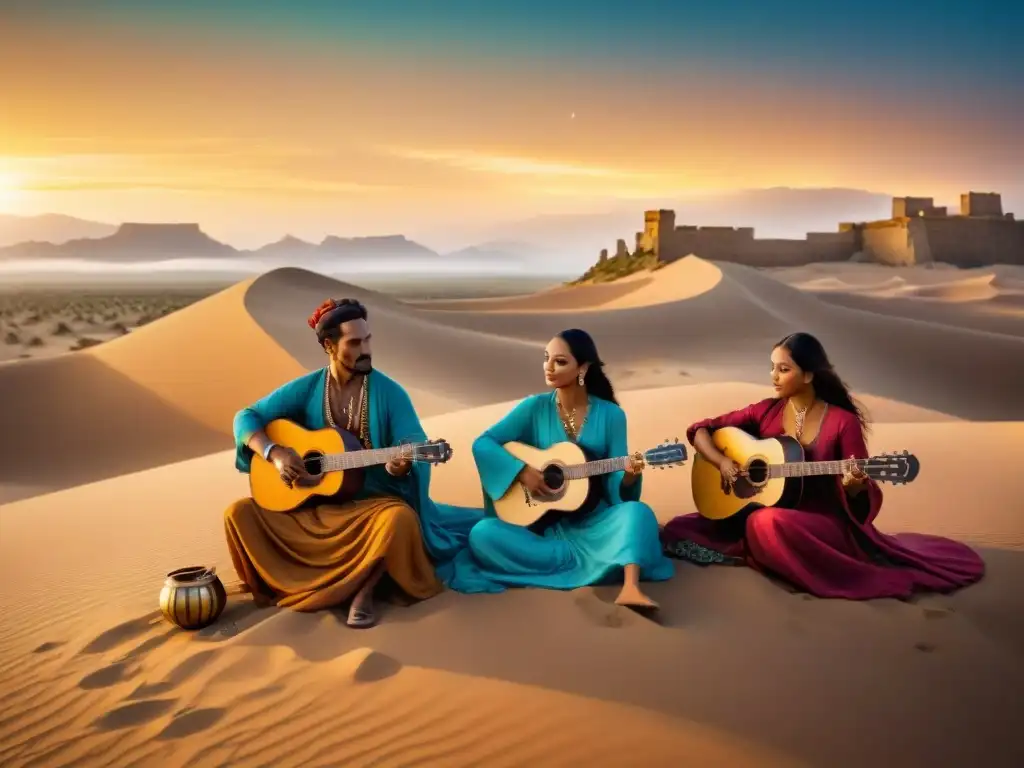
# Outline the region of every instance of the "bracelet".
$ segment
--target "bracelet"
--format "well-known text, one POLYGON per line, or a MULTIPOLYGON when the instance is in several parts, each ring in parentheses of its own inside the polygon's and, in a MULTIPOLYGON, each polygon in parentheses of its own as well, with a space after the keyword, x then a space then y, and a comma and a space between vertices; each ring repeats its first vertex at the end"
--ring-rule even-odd
POLYGON ((277 447, 277 444, 272 442, 268 442, 263 451, 263 459, 269 461, 269 455, 273 448, 277 447))

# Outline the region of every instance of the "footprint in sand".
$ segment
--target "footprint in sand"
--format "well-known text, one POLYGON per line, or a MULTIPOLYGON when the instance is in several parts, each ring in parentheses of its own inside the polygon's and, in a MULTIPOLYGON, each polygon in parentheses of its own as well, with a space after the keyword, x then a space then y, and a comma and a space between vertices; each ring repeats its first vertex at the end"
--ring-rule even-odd
POLYGON ((227 711, 223 708, 202 708, 198 709, 184 709, 175 714, 171 723, 156 737, 162 740, 176 739, 196 734, 213 726, 223 718, 227 711))
POLYGON ((393 676, 399 672, 403 666, 400 661, 390 656, 374 651, 365 657, 356 668, 353 673, 353 680, 362 683, 375 682, 393 676))
POLYGON ((46 653, 66 645, 66 641, 51 641, 42 643, 31 652, 37 654, 46 653))
POLYGON ((91 690, 109 687, 132 678, 138 672, 137 668, 131 668, 127 662, 116 662, 108 666, 90 673, 81 679, 78 684, 79 688, 86 690, 91 690))
POLYGON ((154 699, 152 700, 140 701, 118 707, 106 713, 94 722, 93 726, 101 730, 116 730, 140 725, 156 719, 170 711, 176 703, 176 699, 154 699))

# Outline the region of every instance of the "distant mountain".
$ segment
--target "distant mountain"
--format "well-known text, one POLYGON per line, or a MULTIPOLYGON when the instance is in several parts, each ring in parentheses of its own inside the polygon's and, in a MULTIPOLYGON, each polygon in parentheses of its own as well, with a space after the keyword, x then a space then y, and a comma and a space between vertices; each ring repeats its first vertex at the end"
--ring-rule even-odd
POLYGON ((43 242, 59 244, 78 239, 107 237, 117 231, 117 225, 90 221, 59 214, 46 214, 35 216, 23 216, 0 214, 0 248, 16 244, 30 242, 43 242))
POLYGON ((446 261, 481 264, 482 263, 513 265, 525 267, 558 260, 558 253, 541 245, 530 243, 507 240, 493 240, 443 254, 446 261))
POLYGON ((124 223, 111 236, 93 239, 76 239, 61 244, 29 242, 0 249, 0 258, 15 259, 53 258, 124 262, 165 260, 175 258, 218 257, 236 255, 240 252, 230 246, 212 239, 201 230, 198 224, 168 224, 124 223))
POLYGON ((308 256, 316 254, 319 245, 305 241, 288 234, 280 240, 266 245, 251 252, 254 256, 277 258, 277 257, 308 256))
POLYGON ((336 256, 383 257, 438 257, 436 252, 414 241, 409 240, 403 235, 387 235, 385 236, 375 236, 344 238, 333 236, 326 237, 320 244, 318 249, 321 254, 336 256))
POLYGON ((108 236, 96 238, 78 238, 59 244, 44 242, 23 242, 0 249, 0 260, 71 259, 110 262, 154 261, 174 259, 254 256, 268 261, 317 266, 317 262, 326 261, 333 266, 346 259, 358 259, 363 261, 440 258, 436 252, 401 235, 346 238, 327 236, 319 245, 289 236, 255 250, 239 250, 211 238, 196 224, 168 224, 124 223, 108 236))

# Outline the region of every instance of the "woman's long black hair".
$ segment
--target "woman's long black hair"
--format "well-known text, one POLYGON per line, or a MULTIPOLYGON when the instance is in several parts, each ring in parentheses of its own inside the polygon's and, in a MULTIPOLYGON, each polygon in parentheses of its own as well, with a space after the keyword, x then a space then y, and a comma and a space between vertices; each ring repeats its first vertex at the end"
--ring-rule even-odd
POLYGON ((863 430, 867 431, 869 427, 868 418, 863 408, 855 402, 846 385, 835 370, 819 340, 809 333, 799 332, 790 335, 778 342, 774 348, 783 348, 787 350, 795 363, 802 371, 813 374, 812 385, 816 395, 820 400, 855 414, 863 430))
POLYGON ((618 404, 613 387, 603 370, 604 363, 600 359, 595 343, 590 335, 586 331, 579 329, 569 329, 559 333, 558 337, 564 341, 579 365, 588 364, 587 371, 584 378, 584 385, 588 394, 613 403, 618 404))

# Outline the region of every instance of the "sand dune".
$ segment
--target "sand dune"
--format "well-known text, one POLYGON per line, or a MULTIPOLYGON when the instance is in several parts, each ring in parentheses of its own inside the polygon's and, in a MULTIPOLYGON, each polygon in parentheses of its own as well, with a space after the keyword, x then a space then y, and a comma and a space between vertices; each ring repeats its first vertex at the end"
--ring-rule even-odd
POLYGON ((952 327, 965 328, 1019 337, 1024 336, 1024 268, 1008 265, 966 270, 913 268, 889 268, 864 264, 860 265, 813 265, 809 267, 772 271, 772 275, 803 291, 823 295, 825 301, 880 314, 907 318, 952 327))
MULTIPOLYGON (((1024 339, 846 307, 782 283, 763 272, 736 264, 717 264, 723 277, 713 288, 690 299, 604 312, 576 311, 557 314, 510 312, 425 312, 425 316, 438 323, 495 334, 504 333, 543 344, 554 330, 572 326, 587 327, 600 341, 603 356, 620 367, 654 359, 674 361, 685 372, 693 366, 703 380, 733 379, 762 382, 771 345, 789 332, 808 329, 820 337, 849 383, 860 391, 967 418, 991 420, 1024 418, 1024 404, 1015 395, 1018 380, 1024 380, 1024 339), (999 367, 1001 376, 978 378, 976 371, 999 367), (956 354, 957 365, 947 364, 951 354, 956 354)), ((675 279, 685 279, 683 271, 675 279)))
POLYGON ((393 658, 362 647, 326 661, 308 661, 287 647, 251 645, 245 635, 184 644, 160 625, 140 626, 122 638, 97 638, 84 656, 58 652, 37 656, 36 670, 61 681, 62 693, 17 720, 24 734, 38 737, 32 749, 3 755, 11 766, 31 760, 69 764, 101 754, 115 765, 208 766, 268 764, 277 766, 468 765, 518 766, 523 765, 611 764, 674 765, 680 741, 692 757, 708 765, 765 766, 799 765, 708 727, 628 706, 504 682, 403 665, 393 658), (94 699, 97 708, 83 711, 61 706, 62 700, 94 699), (79 679, 84 659, 111 665, 79 679), (146 644, 163 646, 146 653, 146 644))
MULTIPOLYGON (((297 269, 279 270, 229 289, 112 342, 72 355, 0 365, 0 416, 4 453, 0 460, 0 651, 0 764, 41 765, 630 765, 1021 765, 1024 748, 1017 724, 1024 699, 1024 527, 1015 486, 1001 478, 1006 462, 1024 453, 1024 418, 1016 381, 1024 380, 1024 339, 951 327, 947 314, 929 322, 836 305, 855 291, 798 289, 765 272, 691 259, 620 284, 559 289, 524 299, 413 305, 297 269), (410 608, 388 608, 379 628, 349 631, 337 615, 254 609, 249 599, 234 596, 218 625, 193 635, 172 629, 153 613, 164 573, 187 564, 214 564, 229 583, 234 578, 223 538, 222 509, 247 491, 247 477, 234 471, 229 434, 233 411, 287 379, 324 362, 304 319, 325 296, 356 295, 370 306, 377 364, 408 387, 431 435, 447 438, 457 449, 453 461, 434 470, 432 492, 438 500, 478 505, 481 493, 468 447, 475 436, 540 384, 541 346, 558 330, 576 325, 594 332, 630 419, 630 445, 641 450, 682 435, 689 422, 763 398, 770 344, 795 329, 819 334, 876 422, 869 443, 874 452, 908 449, 921 457, 922 475, 910 486, 887 489, 879 527, 950 535, 982 547, 989 569, 984 582, 954 595, 862 603, 806 599, 746 569, 703 569, 679 563, 676 579, 650 588, 664 608, 660 625, 613 606, 614 587, 559 593, 528 590, 493 596, 443 595, 410 608)), ((644 494, 662 521, 692 510, 689 467, 647 472, 644 494)), ((949 310, 950 300, 875 298, 949 310)), ((808 269, 803 281, 855 279, 808 269)), ((934 269, 935 293, 960 282, 934 269)), ((1003 271, 986 283, 1005 292, 1014 273, 1003 271)))
MULTIPOLYGON (((951 597, 934 596, 909 604, 802 600, 746 569, 701 569, 680 564, 676 580, 651 587, 666 613, 661 627, 611 606, 612 588, 563 593, 527 591, 495 596, 444 596, 408 609, 390 608, 383 625, 364 634, 347 630, 335 615, 253 610, 245 598, 235 598, 218 627, 194 636, 171 630, 152 614, 163 573, 187 563, 213 563, 230 578, 219 511, 246 488, 227 451, 4 506, 0 549, 0 598, 7 617, 1 635, 0 755, 6 764, 64 764, 98 754, 177 765, 220 765, 258 753, 291 764, 407 763, 421 757, 442 765, 470 764, 475 756, 498 754, 510 764, 572 764, 633 747, 648 750, 648 764, 672 766, 680 748, 715 765, 774 765, 785 759, 810 765, 1010 763, 1010 730, 1024 682, 1024 602, 1016 585, 1024 575, 1024 530, 1010 485, 973 482, 977 471, 963 456, 1024 454, 1024 424, 879 423, 870 442, 875 450, 910 448, 923 460, 917 483, 888 491, 880 525, 887 530, 915 529, 954 535, 989 547, 990 575, 982 584, 951 597), (98 556, 113 531, 124 544, 117 558, 98 556), (737 638, 758 637, 756 650, 737 648, 737 638), (730 691, 742 679, 742 697, 730 691)), ((677 425, 732 406, 747 384, 642 390, 624 394, 633 446, 648 447, 666 438, 666 413, 677 425)), ((645 494, 663 519, 692 510, 687 468, 647 473, 645 494)), ((504 403, 426 419, 428 431, 462 446, 511 407, 504 403)), ((433 494, 441 500, 473 504, 481 498, 469 453, 464 447, 449 464, 434 471, 433 494)))
POLYGON ((1024 419, 1016 381, 1024 379, 1024 339, 939 326, 834 306, 754 270, 732 265, 712 265, 692 256, 633 283, 629 294, 599 300, 604 308, 580 305, 575 311, 436 311, 413 306, 299 269, 281 269, 223 291, 123 337, 70 356, 0 366, 0 399, 20 405, 0 413, 0 433, 24 435, 20 444, 5 443, 0 458, 0 499, 12 500, 31 489, 56 489, 216 451, 229 443, 233 412, 295 375, 323 365, 324 356, 304 321, 325 296, 354 295, 369 305, 375 329, 375 365, 404 382, 424 416, 523 396, 536 388, 543 344, 560 329, 579 325, 593 332, 618 386, 623 389, 728 380, 761 383, 771 344, 794 330, 811 330, 823 339, 849 382, 861 393, 962 418, 1024 419), (90 452, 88 445, 99 432, 126 450, 90 452), (1001 377, 978 377, 974 372, 991 368, 997 360, 1001 377), (958 364, 947 364, 952 349, 958 364))
POLYGON ((722 272, 712 263, 694 256, 688 256, 653 272, 635 273, 610 283, 592 283, 554 288, 528 296, 454 301, 437 301, 415 302, 414 306, 437 311, 446 310, 481 312, 534 312, 557 313, 634 308, 687 300, 712 290, 722 279, 722 272))

